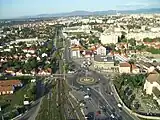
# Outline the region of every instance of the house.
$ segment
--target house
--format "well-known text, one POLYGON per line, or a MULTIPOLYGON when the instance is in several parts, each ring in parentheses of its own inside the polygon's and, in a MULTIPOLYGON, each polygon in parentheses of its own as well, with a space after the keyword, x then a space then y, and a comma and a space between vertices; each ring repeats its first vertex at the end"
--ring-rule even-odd
POLYGON ((76 39, 70 40, 71 44, 70 42, 71 46, 76 45, 80 46, 78 45, 80 45, 79 40, 76 39))
POLYGON ((97 53, 97 55, 106 55, 106 48, 102 46, 99 46, 96 51, 97 53))
POLYGON ((13 74, 15 73, 14 70, 10 69, 12 68, 7 68, 5 71, 6 73, 13 74))
POLYGON ((153 88, 156 87, 160 92, 160 74, 154 71, 155 72, 150 73, 147 78, 144 85, 144 90, 147 92, 145 93, 150 95, 153 94, 153 88))
POLYGON ((131 65, 127 62, 122 62, 124 63, 120 63, 119 66, 119 73, 130 73, 131 71, 131 65))
POLYGON ((7 50, 7 48, 2 51, 6 52, 10 52, 11 50, 9 47, 7 50))
POLYGON ((82 51, 84 52, 82 53, 85 58, 89 58, 94 56, 94 53, 93 52, 89 50, 84 50, 86 51, 82 51))
POLYGON ((0 95, 9 94, 13 94, 14 91, 16 87, 22 87, 23 85, 20 80, 0 80, 0 95))
POLYGON ((47 57, 48 56, 45 52, 44 54, 43 52, 42 57, 47 57))
POLYGON ((27 53, 26 56, 27 58, 31 57, 31 54, 27 53))
POLYGON ((11 94, 13 94, 14 90, 14 87, 13 86, 9 86, 1 87, 0 85, 0 95, 11 94))
POLYGON ((30 49, 26 48, 22 50, 24 51, 22 52, 34 54, 35 53, 35 49, 29 48, 30 49))
POLYGON ((20 70, 16 72, 16 76, 22 76, 23 74, 21 70, 20 70))
POLYGON ((37 82, 36 81, 36 79, 31 79, 31 83, 37 82))
POLYGON ((134 74, 136 74, 140 73, 140 70, 136 65, 132 64, 131 68, 132 66, 132 73, 134 74))
POLYGON ((38 75, 43 76, 47 76, 51 75, 52 71, 52 69, 50 68, 45 69, 47 70, 40 70, 38 73, 38 75))
POLYGON ((72 48, 71 49, 71 54, 72 58, 80 58, 81 57, 80 52, 80 48, 78 47, 74 47, 72 48))
POLYGON ((18 87, 22 87, 23 85, 20 80, 0 80, 0 86, 11 86, 18 87))

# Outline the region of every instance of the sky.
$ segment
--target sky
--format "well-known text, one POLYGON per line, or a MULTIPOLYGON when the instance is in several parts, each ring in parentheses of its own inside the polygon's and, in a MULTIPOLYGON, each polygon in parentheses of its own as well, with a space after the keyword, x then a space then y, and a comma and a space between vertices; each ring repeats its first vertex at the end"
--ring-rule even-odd
POLYGON ((0 0, 0 19, 13 18, 24 16, 28 16, 42 14, 61 13, 75 11, 79 10, 92 11, 112 10, 129 10, 133 9, 150 8, 160 8, 160 0, 0 0))

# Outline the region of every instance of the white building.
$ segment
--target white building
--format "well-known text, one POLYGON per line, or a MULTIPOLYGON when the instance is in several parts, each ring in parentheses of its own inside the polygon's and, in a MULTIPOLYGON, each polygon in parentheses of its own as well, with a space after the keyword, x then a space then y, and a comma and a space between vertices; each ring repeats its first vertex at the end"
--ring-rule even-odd
POLYGON ((156 73, 150 73, 146 80, 145 84, 144 85, 144 90, 147 92, 145 93, 151 95, 153 92, 153 88, 156 87, 160 92, 160 74, 156 73))
POLYGON ((71 40, 70 39, 71 44, 72 45, 70 46, 75 45, 79 46, 80 45, 79 40, 75 39, 71 40))
POLYGON ((97 55, 106 55, 106 48, 102 46, 98 47, 96 51, 97 51, 97 55))
POLYGON ((131 71, 131 67, 129 63, 125 62, 124 63, 120 63, 119 66, 119 73, 130 73, 131 71))
POLYGON ((114 34, 106 34, 102 33, 100 37, 101 43, 105 45, 108 44, 112 44, 110 43, 116 44, 118 41, 118 35, 113 33, 114 34))
POLYGON ((78 49, 72 49, 71 54, 72 58, 80 58, 81 57, 80 52, 80 50, 78 49))

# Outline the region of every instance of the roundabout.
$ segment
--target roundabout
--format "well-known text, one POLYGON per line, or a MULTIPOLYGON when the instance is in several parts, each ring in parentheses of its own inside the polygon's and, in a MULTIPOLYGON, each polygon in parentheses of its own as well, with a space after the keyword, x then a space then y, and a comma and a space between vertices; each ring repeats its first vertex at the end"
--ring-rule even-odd
POLYGON ((84 85, 92 85, 96 83, 97 82, 94 78, 90 77, 82 77, 79 79, 77 79, 77 83, 84 85))

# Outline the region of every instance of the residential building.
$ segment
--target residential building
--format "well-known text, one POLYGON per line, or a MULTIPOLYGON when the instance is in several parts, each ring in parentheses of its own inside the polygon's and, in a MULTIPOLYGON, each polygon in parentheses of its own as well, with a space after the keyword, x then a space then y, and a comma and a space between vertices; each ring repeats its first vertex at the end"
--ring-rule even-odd
POLYGON ((77 45, 78 47, 80 45, 79 40, 75 39, 71 40, 70 41, 71 46, 77 45))
POLYGON ((80 48, 78 47, 72 47, 71 50, 71 57, 74 58, 80 58, 81 57, 80 52, 80 48))
POLYGON ((141 73, 140 72, 140 67, 139 69, 136 65, 132 65, 132 73, 135 74, 141 73))
POLYGON ((96 51, 97 53, 97 55, 103 55, 101 56, 106 55, 106 48, 102 46, 99 46, 96 51))
POLYGON ((106 34, 102 33, 100 37, 100 40, 102 44, 106 45, 107 44, 112 44, 110 43, 116 44, 118 41, 118 35, 117 35, 113 33, 114 34, 110 34, 104 33, 106 34))
POLYGON ((0 85, 0 95, 13 94, 14 90, 14 87, 13 86, 9 86, 1 87, 0 85))
POLYGON ((118 66, 115 66, 114 64, 114 60, 113 56, 107 56, 95 55, 94 58, 93 64, 95 69, 109 72, 118 72, 118 66))
POLYGON ((130 73, 131 71, 131 65, 127 62, 122 62, 124 63, 120 63, 119 66, 119 73, 130 73))
POLYGON ((22 87, 23 85, 20 80, 0 80, 0 95, 10 94, 14 94, 13 93, 16 87, 22 87))
POLYGON ((144 86, 144 90, 147 92, 145 93, 150 95, 153 94, 153 88, 156 87, 160 92, 160 74, 156 72, 153 72, 149 74, 146 80, 144 86))

